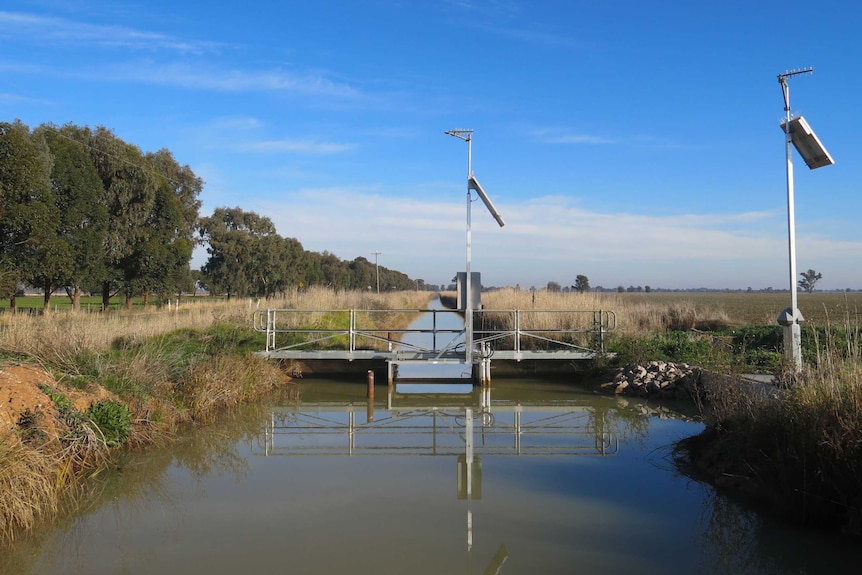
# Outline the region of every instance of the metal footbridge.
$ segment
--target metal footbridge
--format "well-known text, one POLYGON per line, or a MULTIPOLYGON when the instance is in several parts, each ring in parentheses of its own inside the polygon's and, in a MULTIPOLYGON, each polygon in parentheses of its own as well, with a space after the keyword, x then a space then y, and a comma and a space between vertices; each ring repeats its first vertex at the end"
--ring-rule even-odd
POLYGON ((400 366, 460 365, 475 383, 488 384, 491 378, 491 361, 516 362, 565 362, 589 360, 608 355, 605 350, 605 335, 616 328, 615 312, 604 310, 578 311, 560 310, 474 309, 470 329, 466 328, 462 311, 442 308, 433 309, 269 309, 256 311, 253 318, 255 330, 266 334, 265 350, 257 353, 268 358, 294 360, 300 362, 359 362, 374 368, 386 366, 389 384, 399 377, 400 366), (396 325, 409 326, 405 328, 389 327, 396 325))

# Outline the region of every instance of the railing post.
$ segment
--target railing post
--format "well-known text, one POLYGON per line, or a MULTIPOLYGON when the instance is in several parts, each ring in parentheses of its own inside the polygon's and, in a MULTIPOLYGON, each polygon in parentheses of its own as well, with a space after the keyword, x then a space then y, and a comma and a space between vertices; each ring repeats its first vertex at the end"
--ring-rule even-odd
POLYGON ((514 312, 515 341, 515 351, 519 353, 521 351, 520 348, 520 310, 516 309, 514 312))
POLYGON ((599 310, 598 340, 599 348, 599 352, 604 354, 604 340, 603 338, 605 321, 604 320, 605 314, 604 310, 599 310))
POLYGON ((436 340, 437 330, 437 310, 432 310, 432 351, 436 352, 437 350, 436 340))
POLYGON ((350 308, 349 313, 349 351, 352 352, 355 350, 355 310, 350 308))
POLYGON ((275 349, 275 311, 268 308, 267 313, 267 317, 266 346, 266 351, 268 352, 275 349))

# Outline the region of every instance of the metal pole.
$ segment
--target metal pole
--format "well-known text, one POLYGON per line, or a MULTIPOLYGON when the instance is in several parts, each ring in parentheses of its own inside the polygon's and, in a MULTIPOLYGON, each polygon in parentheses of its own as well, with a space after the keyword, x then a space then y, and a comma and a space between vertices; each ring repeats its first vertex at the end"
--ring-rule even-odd
POLYGON ((466 277, 464 315, 465 313, 465 363, 473 367, 473 333, 471 269, 471 208, 472 200, 470 184, 470 179, 472 175, 472 138, 473 130, 456 129, 444 132, 467 142, 468 146, 467 171, 467 192, 466 199, 467 203, 466 218, 466 277))
POLYGON ((372 252, 375 257, 376 284, 376 289, 378 296, 380 292, 379 285, 379 275, 378 256, 383 253, 380 251, 375 251, 373 252, 372 252))
POLYGON ((787 202, 788 208, 788 237, 789 279, 791 296, 792 322, 790 329, 790 342, 785 342, 785 346, 790 348, 785 351, 795 372, 798 372, 802 367, 801 346, 801 331, 799 321, 798 298, 796 278, 797 274, 795 234, 795 212, 794 181, 792 155, 792 139, 789 126, 790 112, 788 107, 785 139, 786 143, 787 202))
POLYGON ((469 179, 472 174, 471 162, 472 154, 472 135, 467 135, 468 151, 468 158, 466 206, 466 281, 465 296, 466 300, 465 305, 465 363, 472 366, 473 360, 473 328, 471 266, 471 213, 472 197, 469 183, 469 179))
POLYGON ((787 80, 793 73, 779 75, 779 81, 781 85, 785 107, 785 142, 788 232, 789 284, 791 296, 791 305, 789 311, 789 315, 785 313, 785 317, 790 323, 784 331, 784 339, 785 355, 795 373, 802 369, 801 330, 800 326, 801 314, 798 309, 798 299, 796 277, 797 273, 795 235, 795 216, 794 179, 792 155, 791 113, 789 87, 787 80))

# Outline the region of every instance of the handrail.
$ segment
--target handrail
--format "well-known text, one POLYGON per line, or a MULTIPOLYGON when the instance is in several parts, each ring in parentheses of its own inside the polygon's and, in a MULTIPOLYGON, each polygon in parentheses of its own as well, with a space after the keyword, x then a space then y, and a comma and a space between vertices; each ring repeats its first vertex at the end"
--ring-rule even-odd
MULTIPOLYGON (((355 352, 362 339, 386 344, 390 352, 394 343, 405 349, 445 353, 458 347, 457 336, 442 348, 438 348, 437 335, 462 335, 465 328, 438 328, 437 314, 454 314, 463 315, 463 311, 444 309, 286 309, 255 310, 253 317, 253 329, 266 333, 266 351, 294 349, 346 337, 348 351, 355 352), (426 314, 432 314, 431 328, 394 328, 365 325, 375 314, 426 314), (408 334, 431 334, 433 339, 432 347, 428 348, 402 341, 400 336, 408 334), (315 326, 295 327, 299 323, 327 319, 330 323, 333 317, 344 316, 339 319, 348 327, 315 326), (311 337, 278 348, 276 334, 305 334, 311 337)), ((616 330, 616 314, 610 310, 478 309, 474 312, 473 340, 479 347, 493 342, 500 343, 511 337, 511 351, 522 352, 527 341, 542 342, 538 345, 604 353, 604 334, 616 330), (575 339, 585 334, 592 334, 591 348, 585 341, 575 339)))

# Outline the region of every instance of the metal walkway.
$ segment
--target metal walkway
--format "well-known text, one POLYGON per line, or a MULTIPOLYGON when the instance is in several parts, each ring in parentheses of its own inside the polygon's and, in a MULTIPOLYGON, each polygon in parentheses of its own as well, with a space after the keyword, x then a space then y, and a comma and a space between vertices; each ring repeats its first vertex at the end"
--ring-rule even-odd
POLYGON ((400 365, 468 365, 474 382, 490 383, 491 359, 518 362, 530 360, 551 361, 591 360, 605 355, 605 334, 616 329, 615 312, 604 310, 588 311, 534 310, 473 310, 472 333, 467 333, 461 319, 463 312, 447 309, 342 310, 330 309, 266 309, 254 313, 254 330, 267 334, 265 350, 257 353, 268 358, 304 361, 366 361, 386 363, 389 383, 394 382, 400 365), (468 341, 472 342, 471 360, 467 361, 466 346, 468 341), (397 324, 415 327, 397 329, 385 326, 397 324))

